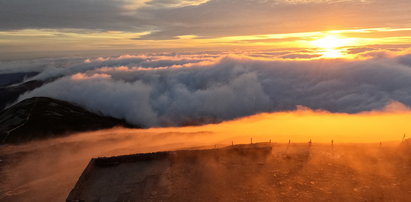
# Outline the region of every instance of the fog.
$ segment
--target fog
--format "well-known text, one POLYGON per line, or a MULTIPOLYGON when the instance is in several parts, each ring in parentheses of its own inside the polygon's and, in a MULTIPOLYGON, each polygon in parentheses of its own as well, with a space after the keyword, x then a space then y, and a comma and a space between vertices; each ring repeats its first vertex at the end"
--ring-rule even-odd
MULTIPOLYGON (((313 146, 324 145, 313 151, 310 158, 303 165, 313 169, 315 165, 319 169, 324 167, 321 160, 324 156, 329 156, 331 139, 333 141, 338 155, 342 155, 340 160, 336 160, 338 164, 360 172, 354 180, 370 174, 384 177, 389 172, 401 165, 391 164, 394 157, 401 163, 408 156, 403 153, 396 153, 405 131, 409 131, 409 121, 411 117, 411 113, 408 108, 399 103, 391 103, 382 110, 365 112, 357 114, 333 113, 322 111, 315 111, 302 107, 295 111, 259 114, 252 116, 225 122, 200 126, 165 128, 137 129, 129 129, 117 128, 99 131, 75 134, 66 137, 32 142, 19 145, 5 145, 0 148, 0 165, 2 182, 0 188, 1 195, 0 200, 5 201, 64 201, 90 159, 96 157, 193 148, 218 148, 234 144, 246 144, 258 142, 265 142, 280 143, 272 149, 274 156, 285 152, 288 140, 293 144, 287 147, 296 148, 297 156, 302 152, 307 152, 306 146, 301 150, 294 143, 300 143, 305 146, 311 138, 313 146), (390 161, 376 163, 370 160, 377 158, 387 158, 386 155, 390 155, 390 161), (358 145, 346 146, 353 142, 358 145), (374 170, 384 170, 378 173, 374 170), (382 146, 388 150, 381 150, 382 146)), ((278 166, 290 166, 290 169, 298 165, 289 162, 278 166)), ((391 175, 387 180, 394 181, 391 175)), ((371 182, 365 181, 365 186, 371 182)))

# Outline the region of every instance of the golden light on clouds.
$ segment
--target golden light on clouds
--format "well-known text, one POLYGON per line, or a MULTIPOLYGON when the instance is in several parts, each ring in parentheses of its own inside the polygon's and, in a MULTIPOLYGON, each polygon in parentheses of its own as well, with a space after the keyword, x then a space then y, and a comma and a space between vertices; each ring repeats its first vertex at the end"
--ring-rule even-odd
POLYGON ((110 31, 90 32, 90 30, 74 30, 30 29, 0 32, 0 46, 7 47, 7 51, 13 51, 17 52, 26 51, 55 51, 57 46, 62 51, 70 51, 75 50, 79 51, 94 50, 117 50, 121 49, 125 50, 152 49, 190 49, 213 50, 227 50, 242 49, 246 50, 255 49, 273 49, 294 50, 297 54, 300 52, 309 52, 314 55, 319 55, 319 57, 309 58, 303 58, 301 59, 330 58, 343 58, 352 59, 358 56, 347 51, 352 48, 358 48, 378 46, 383 48, 393 46, 405 46, 411 43, 411 28, 368 28, 366 29, 332 30, 325 31, 272 34, 250 35, 211 37, 206 37, 195 35, 180 35, 171 39, 155 40, 145 37, 153 33, 148 31, 136 33, 130 32, 110 31))
POLYGON ((213 134, 225 143, 230 143, 232 139, 246 143, 253 137, 255 141, 267 141, 270 139, 275 142, 286 142, 290 139, 295 142, 306 142, 310 139, 316 142, 328 142, 331 140, 338 142, 361 142, 400 141, 404 134, 411 129, 409 122, 411 115, 411 111, 401 103, 393 102, 386 107, 383 111, 374 111, 355 114, 337 113, 332 113, 325 111, 314 111, 310 109, 302 107, 295 111, 270 113, 264 113, 218 124, 213 124, 201 126, 173 128, 155 128, 143 130, 147 132, 160 133, 168 132, 171 133, 193 133, 206 132, 210 133, 209 137, 213 138, 213 134))

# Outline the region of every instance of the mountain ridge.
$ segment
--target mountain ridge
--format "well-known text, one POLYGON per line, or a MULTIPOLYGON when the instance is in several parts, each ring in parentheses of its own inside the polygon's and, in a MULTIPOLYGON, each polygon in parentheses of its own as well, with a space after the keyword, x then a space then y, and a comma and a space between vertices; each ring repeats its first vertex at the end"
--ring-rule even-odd
POLYGON ((123 120, 105 116, 91 112, 75 104, 64 101, 46 97, 35 97, 26 99, 0 112, 0 144, 15 143, 22 143, 32 140, 41 139, 66 135, 70 133, 96 130, 110 128, 117 126, 128 127, 140 127, 129 124, 123 120))

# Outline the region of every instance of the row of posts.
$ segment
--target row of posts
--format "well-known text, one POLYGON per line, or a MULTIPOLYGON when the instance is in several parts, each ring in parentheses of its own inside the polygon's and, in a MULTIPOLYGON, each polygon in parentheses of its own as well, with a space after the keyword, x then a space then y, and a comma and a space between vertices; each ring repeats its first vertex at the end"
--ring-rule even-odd
MULTIPOLYGON (((406 140, 406 134, 404 134, 402 139, 401 143, 404 143, 406 140)), ((308 143, 308 146, 311 147, 312 145, 312 139, 310 139, 308 143)), ((334 140, 331 140, 331 145, 333 149, 334 147, 334 140)), ((291 144, 291 140, 289 139, 287 147, 288 150, 288 148, 291 144)), ((253 138, 250 138, 250 144, 253 144, 253 138)), ((379 146, 382 147, 382 143, 380 140, 379 146)), ((232 146, 234 146, 234 141, 232 141, 232 146)), ((270 145, 271 143, 271 138, 269 141, 270 145)), ((216 145, 215 146, 216 148, 216 145)))

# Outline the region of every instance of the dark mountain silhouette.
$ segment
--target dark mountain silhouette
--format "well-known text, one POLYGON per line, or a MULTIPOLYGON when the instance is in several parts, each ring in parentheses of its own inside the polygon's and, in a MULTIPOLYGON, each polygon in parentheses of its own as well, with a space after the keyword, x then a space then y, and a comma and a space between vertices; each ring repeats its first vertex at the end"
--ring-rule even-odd
POLYGON ((40 73, 38 72, 18 72, 16 73, 6 73, 0 74, 0 87, 3 87, 11 85, 20 83, 24 81, 26 79, 34 76, 40 73))
POLYGON ((18 84, 0 87, 0 110, 6 108, 7 105, 11 104, 17 100, 20 95, 28 91, 32 90, 41 86, 45 83, 45 81, 39 80, 33 80, 18 84))
POLYGON ((24 100, 0 112, 0 144, 9 143, 20 143, 36 139, 40 139, 64 135, 73 132, 88 131, 100 129, 109 128, 116 126, 122 126, 131 127, 127 123, 121 120, 96 114, 88 111, 80 107, 64 101, 43 97, 36 97, 24 100))

